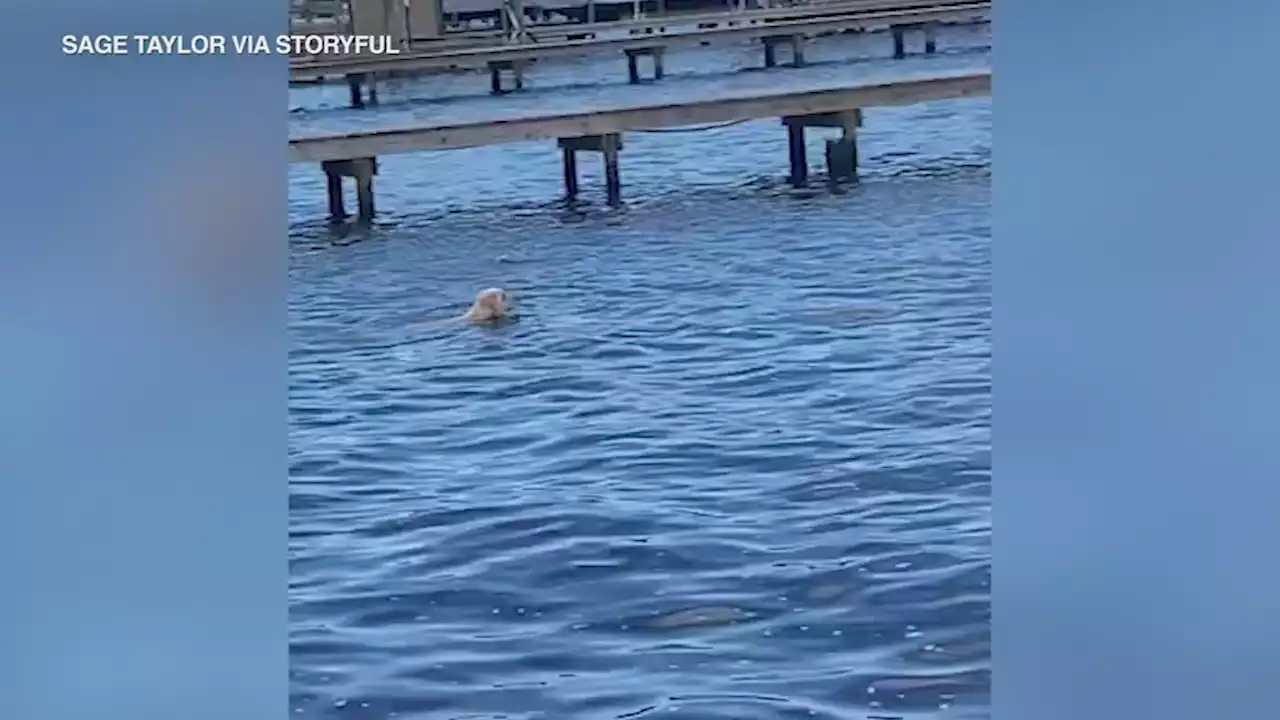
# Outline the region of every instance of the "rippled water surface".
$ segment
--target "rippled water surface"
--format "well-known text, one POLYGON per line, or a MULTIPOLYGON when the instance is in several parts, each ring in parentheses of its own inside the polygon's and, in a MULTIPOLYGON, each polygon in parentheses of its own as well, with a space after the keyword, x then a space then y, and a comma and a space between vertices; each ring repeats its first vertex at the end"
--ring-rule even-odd
MULTIPOLYGON (((794 190, 784 185, 786 138, 775 120, 703 132, 629 135, 622 157, 625 208, 602 207, 598 168, 586 162, 583 203, 569 208, 558 201, 559 158, 546 142, 387 158, 378 180, 380 221, 369 231, 327 229, 319 170, 297 165, 291 171, 291 480, 292 714, 299 718, 529 719, 660 718, 681 719, 987 717, 989 669, 990 465, 990 102, 970 100, 868 111, 862 135, 863 181, 853 187, 794 190), (504 286, 521 299, 518 321, 480 329, 454 322, 478 288, 504 286)), ((437 86, 486 80, 475 75, 420 81, 376 114, 317 109, 298 114, 298 131, 397 120, 433 107, 414 98, 437 86)), ((728 72, 633 88, 589 83, 563 93, 669 96, 767 74, 728 72)), ((978 48, 918 61, 945 67, 983 62, 984 29, 959 28, 952 39, 978 38, 978 48)), ((855 59, 816 65, 817 83, 838 72, 894 73, 894 62, 855 59)), ((524 100, 478 98, 440 101, 454 117, 524 100)), ((297 105, 324 98, 330 87, 296 91, 297 105)), ((821 159, 816 132, 810 157, 821 159)))

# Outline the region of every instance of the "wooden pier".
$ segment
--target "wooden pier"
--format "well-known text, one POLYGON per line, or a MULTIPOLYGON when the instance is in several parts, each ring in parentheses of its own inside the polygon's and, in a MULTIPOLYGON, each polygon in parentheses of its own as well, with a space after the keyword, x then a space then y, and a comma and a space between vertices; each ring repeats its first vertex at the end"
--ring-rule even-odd
POLYGON ((319 162, 326 175, 330 217, 334 222, 347 220, 342 188, 343 177, 355 178, 358 204, 357 220, 368 222, 374 217, 374 179, 378 171, 378 158, 385 155, 472 147, 532 140, 555 140, 563 158, 565 195, 571 199, 578 195, 577 152, 595 152, 604 158, 607 200, 613 205, 621 202, 619 159, 625 133, 779 117, 787 129, 790 181, 800 187, 808 181, 808 165, 804 135, 808 127, 839 128, 841 137, 826 141, 826 165, 832 180, 854 179, 857 172, 857 133, 863 109, 989 95, 991 91, 991 72, 973 71, 817 90, 785 91, 721 97, 681 103, 653 104, 443 125, 429 125, 318 135, 289 140, 289 162, 319 162))
MULTIPOLYGON (((707 29, 753 25, 807 19, 829 18, 859 13, 901 9, 916 9, 938 5, 936 0, 834 0, 830 2, 800 4, 786 7, 708 11, 693 13, 666 13, 661 11, 651 15, 598 22, 530 23, 525 28, 529 40, 535 42, 594 39, 606 34, 653 35, 682 29, 707 29)), ((501 41, 505 38, 500 28, 482 30, 464 29, 449 29, 442 38, 446 41, 501 41)))
MULTIPOLYGON (((662 11, 648 15, 598 22, 591 18, 592 3, 583 3, 588 19, 584 22, 529 22, 524 29, 526 40, 536 42, 594 39, 606 34, 652 35, 685 28, 708 29, 743 26, 804 19, 826 18, 859 13, 936 6, 936 0, 828 0, 782 7, 670 13, 662 11)), ((446 27, 442 17, 438 22, 406 28, 410 50, 434 51, 501 44, 507 40, 507 32, 499 27, 480 29, 446 27)), ((355 19, 347 14, 347 3, 337 0, 294 0, 295 8, 291 15, 291 32, 295 34, 365 34, 373 31, 367 27, 358 31, 353 26, 355 19)), ((421 11, 425 16, 442 12, 438 5, 421 11)), ((409 7, 413 8, 428 0, 408 0, 409 7)), ((349 0, 351 5, 370 0, 349 0)), ((495 0, 495 8, 501 8, 502 0, 495 0)))
POLYGON ((889 27, 893 34, 894 58, 906 56, 908 32, 921 34, 924 53, 936 52, 936 27, 943 23, 970 21, 989 14, 991 1, 947 0, 927 8, 870 12, 841 17, 807 19, 631 37, 510 45, 374 57, 353 57, 291 62, 290 81, 346 75, 352 108, 366 107, 365 85, 369 85, 368 102, 376 105, 376 87, 370 80, 379 73, 401 73, 464 68, 488 68, 491 92, 498 94, 510 91, 503 78, 509 72, 513 89, 522 90, 528 67, 539 60, 580 56, 603 51, 620 51, 627 61, 628 82, 641 83, 639 58, 648 57, 652 64, 652 80, 664 77, 663 57, 667 48, 708 44, 714 41, 759 40, 763 50, 762 65, 773 68, 777 63, 777 47, 788 48, 789 64, 796 67, 805 64, 804 44, 811 35, 889 27))

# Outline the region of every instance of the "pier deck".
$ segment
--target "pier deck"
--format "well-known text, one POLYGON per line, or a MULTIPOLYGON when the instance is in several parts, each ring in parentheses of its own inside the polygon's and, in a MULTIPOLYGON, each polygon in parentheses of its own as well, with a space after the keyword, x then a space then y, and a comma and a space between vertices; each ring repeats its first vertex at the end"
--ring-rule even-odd
MULTIPOLYGON (((645 35, 660 34, 681 28, 705 29, 734 26, 741 26, 809 19, 827 18, 865 12, 931 7, 940 4, 935 0, 843 0, 838 1, 769 8, 691 12, 661 13, 602 22, 532 23, 525 27, 531 40, 539 42, 597 38, 603 35, 616 35, 620 34, 645 35)), ((501 28, 479 30, 469 29, 450 29, 445 37, 453 40, 494 41, 501 42, 504 38, 501 28)))
POLYGON ((289 163, 317 162, 404 153, 464 148, 523 141, 595 135, 841 111, 850 109, 911 104, 927 101, 990 95, 991 71, 971 71, 827 89, 746 94, 675 104, 649 104, 443 125, 425 124, 394 128, 321 134, 289 139, 289 163))
POLYGON ((714 41, 766 39, 766 53, 772 48, 771 39, 787 40, 795 50, 803 38, 823 33, 891 27, 895 29, 895 55, 900 53, 902 29, 924 28, 927 42, 931 42, 933 24, 964 22, 987 16, 991 7, 990 1, 948 0, 911 9, 879 10, 832 17, 819 17, 791 20, 601 39, 570 40, 407 53, 398 55, 294 60, 290 67, 290 81, 297 82, 342 75, 350 76, 392 71, 403 72, 464 68, 496 68, 546 59, 579 56, 605 50, 628 52, 660 50, 683 46, 695 46, 714 41))
POLYGON ((826 155, 828 174, 834 180, 855 179, 857 164, 856 128, 862 124, 862 109, 990 95, 991 73, 987 70, 918 77, 824 89, 743 94, 672 104, 650 104, 440 125, 424 125, 316 135, 289 139, 289 163, 320 162, 327 177, 331 220, 346 220, 340 179, 351 176, 356 180, 360 220, 369 221, 373 216, 373 178, 377 173, 377 158, 383 155, 473 147, 522 141, 557 139, 563 157, 565 193, 570 199, 578 195, 577 152, 598 152, 604 156, 607 195, 611 205, 621 202, 618 156, 625 132, 726 123, 779 117, 787 129, 791 183, 803 186, 808 172, 804 135, 806 127, 840 128, 841 138, 827 140, 826 155))
MULTIPOLYGON (((591 39, 608 34, 650 35, 681 27, 705 29, 723 26, 740 26, 792 20, 832 17, 862 12, 929 7, 938 4, 931 0, 829 0, 824 2, 812 2, 786 7, 660 12, 608 21, 564 22, 530 22, 525 28, 531 41, 537 42, 591 39)), ((501 44, 506 40, 503 28, 495 27, 482 29, 451 27, 440 37, 411 37, 411 50, 430 50, 501 44)), ((341 15, 337 2, 331 2, 332 7, 318 17, 296 9, 291 15, 291 32, 295 34, 351 33, 350 19, 341 15)))

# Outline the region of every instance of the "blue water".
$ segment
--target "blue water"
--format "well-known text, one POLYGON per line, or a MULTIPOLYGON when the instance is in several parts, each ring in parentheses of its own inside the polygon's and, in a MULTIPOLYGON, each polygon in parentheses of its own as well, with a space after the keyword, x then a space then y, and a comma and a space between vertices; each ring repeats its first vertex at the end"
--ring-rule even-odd
MULTIPOLYGON (((603 207, 598 168, 586 163, 582 205, 560 204, 558 156, 546 142, 386 158, 378 182, 380 221, 370 232, 325 227, 320 172, 304 165, 291 170, 291 485, 292 715, 307 718, 519 719, 670 718, 674 720, 988 716, 990 656, 990 101, 968 100, 868 111, 861 138, 863 181, 849 188, 785 186, 785 137, 775 120, 702 132, 629 135, 621 158, 626 207, 603 207), (507 287, 521 300, 519 321, 490 330, 453 323, 478 288, 507 287)), ((322 109, 296 115, 298 131, 403 121, 412 114, 478 115, 515 105, 664 98, 763 80, 769 73, 715 71, 739 50, 705 50, 708 76, 683 75, 640 88, 582 81, 601 61, 544 72, 531 98, 463 98, 459 85, 485 90, 485 76, 463 75, 408 82, 374 114, 322 109)), ((987 63, 986 28, 953 28, 941 37, 948 54, 899 62, 872 59, 884 37, 833 38, 854 48, 849 56, 788 73, 789 82, 831 83, 833 75, 951 69, 987 63)), ((293 104, 314 107, 342 87, 294 90, 293 104)))

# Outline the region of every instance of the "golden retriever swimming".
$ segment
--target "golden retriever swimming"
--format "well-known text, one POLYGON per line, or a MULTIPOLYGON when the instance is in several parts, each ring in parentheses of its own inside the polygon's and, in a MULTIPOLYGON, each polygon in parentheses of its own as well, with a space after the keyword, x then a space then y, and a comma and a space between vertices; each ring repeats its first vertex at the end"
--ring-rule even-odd
POLYGON ((473 304, 461 319, 474 323, 492 323, 502 321, 509 316, 513 308, 512 299, 505 290, 498 288, 487 288, 478 294, 473 304))

